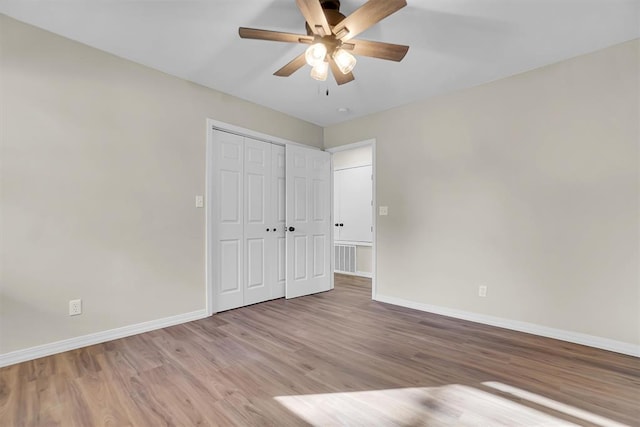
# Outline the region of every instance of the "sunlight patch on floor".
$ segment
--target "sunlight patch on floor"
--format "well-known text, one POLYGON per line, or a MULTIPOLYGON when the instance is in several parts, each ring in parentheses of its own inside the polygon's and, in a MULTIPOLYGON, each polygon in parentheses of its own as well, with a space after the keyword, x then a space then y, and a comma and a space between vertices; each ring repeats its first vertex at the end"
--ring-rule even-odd
MULTIPOLYGON (((374 425, 379 426, 383 425, 438 426, 559 426, 574 426, 575 424, 482 390, 467 386, 453 384, 448 386, 429 388, 409 388, 305 395, 277 396, 276 400, 303 420, 314 426, 325 426, 346 425, 353 426, 374 425)), ((608 426, 617 426, 621 425, 611 421, 612 424, 600 424, 608 426)), ((580 416, 571 412, 571 416, 580 416)), ((600 417, 602 421, 610 421, 600 417)), ((490 383, 494 386, 500 383, 490 383)), ((589 422, 595 422, 592 417, 589 422)))
POLYGON ((559 402, 512 386, 497 382, 484 382, 483 385, 514 396, 520 399, 526 400, 531 402, 571 416, 604 427, 628 427, 625 425, 581 409, 568 405, 559 402))

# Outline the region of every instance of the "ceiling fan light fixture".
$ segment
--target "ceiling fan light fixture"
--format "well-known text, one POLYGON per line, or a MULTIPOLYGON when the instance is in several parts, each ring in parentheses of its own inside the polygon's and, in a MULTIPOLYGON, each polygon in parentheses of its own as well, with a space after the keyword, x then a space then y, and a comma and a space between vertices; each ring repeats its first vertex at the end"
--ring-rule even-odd
POLYGON ((319 63, 321 63, 325 61, 327 50, 326 46, 322 43, 315 43, 310 46, 306 49, 305 56, 306 61, 310 66, 314 67, 319 63))
POLYGON ((353 55, 346 51, 342 49, 338 49, 333 53, 333 58, 340 71, 344 74, 347 74, 352 71, 356 64, 356 59, 353 55))
POLYGON ((321 81, 325 81, 327 79, 329 66, 328 62, 324 61, 322 61, 313 66, 310 75, 313 79, 321 81))

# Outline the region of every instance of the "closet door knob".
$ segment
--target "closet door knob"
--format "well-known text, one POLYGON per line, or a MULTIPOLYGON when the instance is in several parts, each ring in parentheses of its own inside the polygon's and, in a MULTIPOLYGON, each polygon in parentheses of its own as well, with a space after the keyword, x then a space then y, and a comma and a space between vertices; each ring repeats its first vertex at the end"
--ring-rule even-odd
POLYGON ((271 229, 267 228, 266 231, 269 232, 270 230, 271 229))
POLYGON ((335 226, 337 227, 340 225, 337 223, 335 223, 335 226))
POLYGON ((342 223, 340 223, 339 226, 342 227, 345 225, 342 223))
POLYGON ((288 228, 288 231, 292 232, 295 231, 295 227, 291 226, 288 228))
POLYGON ((274 227, 272 231, 275 232, 278 230, 275 228, 274 227))

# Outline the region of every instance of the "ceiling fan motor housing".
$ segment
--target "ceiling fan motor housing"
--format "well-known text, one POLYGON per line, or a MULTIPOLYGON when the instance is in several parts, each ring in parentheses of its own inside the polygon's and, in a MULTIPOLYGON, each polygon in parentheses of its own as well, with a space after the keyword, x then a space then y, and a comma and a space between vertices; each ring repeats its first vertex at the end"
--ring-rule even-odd
MULTIPOLYGON (((332 28, 343 20, 346 16, 339 12, 340 4, 340 0, 321 0, 320 3, 324 12, 328 24, 332 28)), ((308 35, 313 36, 314 34, 310 27, 308 23, 305 22, 306 31, 308 35)))

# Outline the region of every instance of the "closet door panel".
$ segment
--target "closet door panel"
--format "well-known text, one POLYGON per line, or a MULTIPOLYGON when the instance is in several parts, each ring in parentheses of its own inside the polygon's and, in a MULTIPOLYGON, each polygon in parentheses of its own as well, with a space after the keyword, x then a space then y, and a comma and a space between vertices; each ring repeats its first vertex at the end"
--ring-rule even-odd
POLYGON ((242 191, 244 183, 243 159, 244 143, 242 137, 218 131, 213 131, 216 144, 215 160, 218 201, 214 217, 218 233, 213 261, 216 278, 216 290, 215 311, 221 311, 243 306, 244 257, 243 218, 244 202, 242 191))
POLYGON ((269 284, 269 279, 266 268, 270 260, 266 258, 273 255, 267 249, 272 238, 270 217, 271 195, 271 144, 260 141, 245 138, 244 177, 245 184, 244 188, 245 220, 244 228, 245 252, 244 306, 269 299, 271 291, 269 284))
POLYGON ((269 243, 268 251, 272 256, 268 270, 270 274, 271 295, 271 299, 285 297, 286 269, 286 239, 285 235, 286 207, 285 148, 282 146, 272 145, 271 184, 271 189, 272 195, 270 213, 271 211, 271 223, 276 230, 271 232, 272 238, 269 243))

